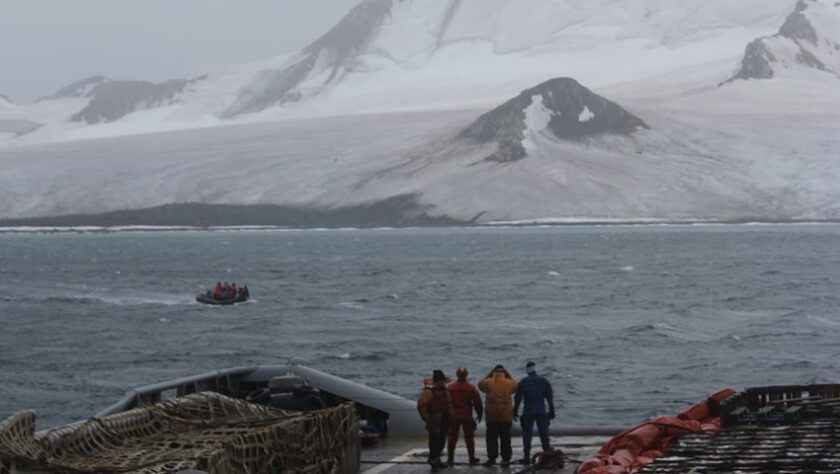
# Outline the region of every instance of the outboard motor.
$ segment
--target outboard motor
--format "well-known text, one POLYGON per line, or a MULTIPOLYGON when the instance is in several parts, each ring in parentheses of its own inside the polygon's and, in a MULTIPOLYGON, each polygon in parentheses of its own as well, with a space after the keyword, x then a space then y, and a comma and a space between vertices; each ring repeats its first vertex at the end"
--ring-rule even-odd
POLYGON ((259 389, 252 392, 247 396, 246 401, 269 406, 273 408, 292 411, 313 411, 326 408, 326 404, 321 397, 318 389, 310 385, 301 377, 294 375, 273 377, 269 382, 267 388, 259 389))

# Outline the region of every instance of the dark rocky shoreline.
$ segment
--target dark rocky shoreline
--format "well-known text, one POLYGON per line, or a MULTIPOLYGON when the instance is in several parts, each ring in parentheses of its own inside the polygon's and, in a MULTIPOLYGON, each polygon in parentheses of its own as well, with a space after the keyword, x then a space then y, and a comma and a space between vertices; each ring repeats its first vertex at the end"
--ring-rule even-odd
POLYGON ((344 206, 334 208, 300 207, 277 205, 234 205, 189 203, 171 204, 142 209, 116 211, 92 214, 79 214, 11 219, 0 219, 0 227, 78 227, 165 226, 184 227, 266 226, 303 228, 316 228, 399 226, 443 226, 462 225, 467 223, 446 217, 434 217, 429 214, 430 209, 418 204, 413 196, 399 196, 367 205, 344 206))
POLYGON ((20 231, 61 230, 87 232, 129 231, 134 230, 147 231, 205 230, 252 229, 374 228, 379 227, 399 228, 420 227, 539 227, 635 226, 741 225, 840 224, 840 219, 788 219, 763 217, 690 219, 630 219, 542 220, 538 219, 515 221, 483 222, 459 220, 447 216, 433 217, 406 197, 400 197, 365 206, 352 206, 329 209, 307 208, 273 205, 223 205, 188 203, 166 205, 143 209, 118 211, 94 214, 81 214, 13 219, 0 219, 0 232, 12 231, 16 228, 27 228, 20 231))

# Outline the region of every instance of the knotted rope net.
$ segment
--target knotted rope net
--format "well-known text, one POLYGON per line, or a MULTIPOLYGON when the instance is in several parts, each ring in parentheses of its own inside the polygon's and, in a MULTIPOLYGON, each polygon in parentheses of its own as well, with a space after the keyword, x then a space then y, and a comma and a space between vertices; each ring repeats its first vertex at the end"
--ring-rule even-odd
POLYGON ((201 470, 213 474, 250 474, 283 472, 336 474, 342 471, 344 463, 358 461, 347 456, 359 456, 353 447, 358 440, 359 424, 353 403, 309 413, 288 412, 252 404, 211 392, 204 392, 98 419, 93 418, 83 422, 34 434, 36 415, 31 411, 19 412, 0 423, 0 474, 20 472, 161 474, 190 469, 201 470))

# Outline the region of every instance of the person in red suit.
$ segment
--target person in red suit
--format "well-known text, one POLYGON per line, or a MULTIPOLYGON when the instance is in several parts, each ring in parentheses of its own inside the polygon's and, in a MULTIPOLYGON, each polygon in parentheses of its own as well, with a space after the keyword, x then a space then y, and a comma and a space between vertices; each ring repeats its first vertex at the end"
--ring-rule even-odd
POLYGON ((481 422, 483 414, 483 408, 480 394, 477 388, 466 380, 469 373, 465 367, 461 367, 456 370, 457 381, 448 385, 447 389, 450 397, 452 410, 449 425, 447 451, 448 457, 447 464, 450 466, 454 465, 454 453, 461 428, 463 428, 465 442, 467 449, 470 464, 477 464, 481 461, 475 456, 475 443, 474 439, 477 423, 481 422), (476 414, 475 420, 473 416, 473 410, 476 414))

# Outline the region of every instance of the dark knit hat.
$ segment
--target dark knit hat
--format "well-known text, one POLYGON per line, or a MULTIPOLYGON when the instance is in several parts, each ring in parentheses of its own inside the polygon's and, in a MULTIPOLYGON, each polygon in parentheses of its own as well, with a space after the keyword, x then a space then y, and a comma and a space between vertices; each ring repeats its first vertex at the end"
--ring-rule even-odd
POLYGON ((503 365, 499 364, 494 369, 494 371, 505 371, 505 369, 503 365))
POLYGON ((433 381, 436 382, 441 381, 445 381, 446 377, 443 371, 441 370, 434 370, 433 373, 433 381))

